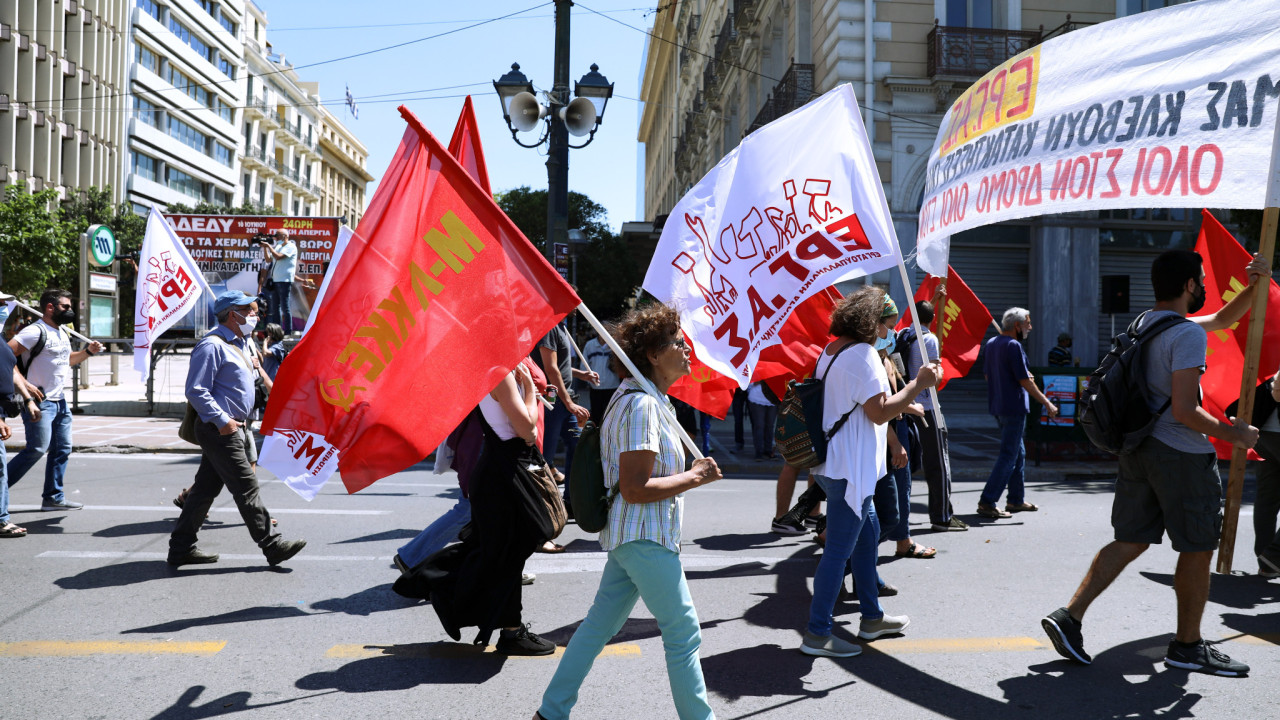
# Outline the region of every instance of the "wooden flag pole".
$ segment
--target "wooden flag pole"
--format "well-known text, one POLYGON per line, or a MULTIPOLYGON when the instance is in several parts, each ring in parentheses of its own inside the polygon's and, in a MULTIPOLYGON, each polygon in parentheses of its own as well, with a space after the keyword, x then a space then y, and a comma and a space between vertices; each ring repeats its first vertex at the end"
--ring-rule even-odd
MULTIPOLYGON (((81 340, 86 343, 90 343, 94 341, 71 328, 61 327, 61 329, 65 330, 71 335, 81 340)), ((19 301, 14 300, 15 306, 25 310, 37 317, 43 317, 42 313, 38 312, 29 306, 19 301)))
MULTIPOLYGON (((928 388, 928 392, 933 405, 935 418, 939 429, 944 432, 948 429, 940 406, 936 386, 928 388)), ((922 329, 918 315, 912 307, 912 322, 922 354, 922 359, 927 364, 930 359, 925 352, 922 329)), ((907 273, 902 255, 899 250, 899 258, 898 267, 905 292, 909 292, 914 287, 907 273)), ((941 342, 939 342, 939 362, 941 357, 941 342)))
MULTIPOLYGON (((1247 419, 1252 417, 1260 360, 1260 355, 1265 325, 1270 282, 1269 278, 1262 278, 1255 286, 1245 351, 1242 385, 1237 417, 1247 419)), ((1233 447, 1226 497, 1222 530, 1216 569, 1218 573, 1226 574, 1231 573, 1247 458, 1247 451, 1238 447, 1233 447)), ((1269 259, 1273 256, 1280 217, 1280 208, 1273 205, 1264 210, 1259 254, 1269 259)))

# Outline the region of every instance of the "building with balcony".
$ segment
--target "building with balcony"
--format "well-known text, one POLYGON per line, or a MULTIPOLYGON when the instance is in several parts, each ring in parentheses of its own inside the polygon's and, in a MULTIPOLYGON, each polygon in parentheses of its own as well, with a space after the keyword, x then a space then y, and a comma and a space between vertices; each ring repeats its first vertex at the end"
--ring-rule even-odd
MULTIPOLYGON (((646 55, 641 94, 644 104, 638 136, 644 150, 644 219, 659 226, 678 199, 748 133, 844 82, 854 85, 903 252, 912 253, 927 163, 941 120, 951 102, 990 69, 1034 45, 1081 27, 1187 0, 684 0, 666 5, 657 13, 646 55)), ((1199 227, 1198 212, 1141 209, 1030 218, 971 230, 952 237, 951 263, 997 317, 1010 306, 1029 307, 1038 326, 1027 348, 1033 364, 1041 363, 1061 331, 1073 334, 1075 354, 1088 366, 1107 348, 1112 318, 1099 313, 1103 275, 1131 275, 1131 313, 1114 316, 1122 327, 1153 300, 1147 279, 1153 255, 1172 247, 1191 247, 1199 227)), ((893 271, 869 279, 890 288, 901 304, 910 296, 893 271)))
POLYGON ((127 96, 132 0, 99 0, 87 3, 76 0, 6 0, 0 3, 0 184, 25 183, 31 191, 55 188, 64 199, 74 192, 93 187, 112 187, 117 201, 123 196, 120 178, 125 159, 125 131, 131 99, 127 96))
POLYGON ((245 70, 241 37, 245 8, 244 0, 136 0, 132 3, 127 138, 128 159, 123 171, 125 195, 140 213, 153 206, 164 208, 172 204, 194 205, 203 202, 231 206, 237 190, 237 151, 244 94, 242 83, 245 70))
POLYGON ((287 215, 308 216, 320 214, 320 119, 323 114, 317 84, 302 82, 283 54, 276 53, 267 38, 267 16, 252 0, 247 0, 244 39, 246 70, 242 85, 245 98, 245 111, 241 125, 242 165, 236 196, 237 201, 272 207, 287 215))
POLYGON ((320 145, 322 157, 320 181, 320 214, 344 218, 346 223, 355 228, 364 212, 366 187, 373 177, 367 170, 368 149, 351 133, 335 115, 326 108, 322 107, 320 145))

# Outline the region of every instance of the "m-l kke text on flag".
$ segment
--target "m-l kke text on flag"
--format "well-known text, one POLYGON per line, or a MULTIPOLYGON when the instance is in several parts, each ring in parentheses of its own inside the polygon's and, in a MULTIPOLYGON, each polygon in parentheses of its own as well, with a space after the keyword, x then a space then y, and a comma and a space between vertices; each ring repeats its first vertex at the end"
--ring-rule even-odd
POLYGON ((873 273, 898 263, 900 252, 879 176, 851 86, 843 85, 748 136, 679 201, 669 215, 644 282, 644 289, 679 311, 682 325, 701 361, 746 388, 762 349, 777 343, 779 330, 797 305, 835 283, 873 273))
POLYGON ((350 493, 424 459, 553 325, 579 305, 579 299, 463 167, 407 109, 400 108, 409 128, 374 198, 343 255, 344 276, 335 279, 313 325, 279 370, 262 428, 266 438, 260 462, 307 498, 337 469, 350 493))
MULTIPOLYGON (((940 391, 950 379, 966 377, 980 353, 982 341, 993 320, 991 313, 953 268, 949 268, 946 285, 947 293, 941 307, 937 307, 930 329, 937 336, 941 351, 940 361, 945 375, 938 385, 940 391)), ((936 276, 927 276, 914 296, 914 302, 929 301, 933 298, 942 279, 936 276)), ((913 307, 906 307, 895 330, 900 331, 912 326, 913 307)), ((918 343, 915 348, 923 348, 923 343, 918 343)))
POLYGON ((150 371, 152 342, 197 306, 202 295, 212 299, 212 294, 199 268, 161 213, 153 207, 149 213, 143 242, 139 256, 135 305, 134 366, 145 383, 150 371))

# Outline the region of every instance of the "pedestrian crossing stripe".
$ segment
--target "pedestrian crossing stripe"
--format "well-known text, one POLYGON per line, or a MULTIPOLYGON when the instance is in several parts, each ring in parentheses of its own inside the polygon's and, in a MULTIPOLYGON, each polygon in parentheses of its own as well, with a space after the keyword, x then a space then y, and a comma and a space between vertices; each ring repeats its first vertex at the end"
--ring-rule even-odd
MULTIPOLYGON (((326 653, 326 657, 342 659, 364 659, 376 657, 391 657, 407 659, 464 659, 496 654, 495 646, 489 645, 482 649, 474 645, 443 643, 422 643, 407 645, 388 645, 342 644, 331 647, 326 653)), ((618 643, 605 646, 598 657, 639 657, 642 653, 640 647, 633 643, 618 643)), ((552 654, 535 657, 546 658, 558 658, 564 653, 564 646, 557 646, 552 654)), ((524 656, 509 656, 515 658, 524 656)))
POLYGON ((226 641, 190 642, 160 641, 22 641, 18 642, 0 642, 0 657, 79 657, 105 655, 187 655, 208 656, 216 654, 226 646, 226 641))

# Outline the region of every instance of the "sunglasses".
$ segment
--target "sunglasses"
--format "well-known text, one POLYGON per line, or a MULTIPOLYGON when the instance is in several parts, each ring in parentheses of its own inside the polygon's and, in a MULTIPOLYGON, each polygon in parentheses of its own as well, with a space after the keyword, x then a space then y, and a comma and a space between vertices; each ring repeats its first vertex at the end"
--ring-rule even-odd
POLYGON ((674 346, 678 349, 682 351, 691 349, 683 337, 681 337, 667 344, 674 346))

